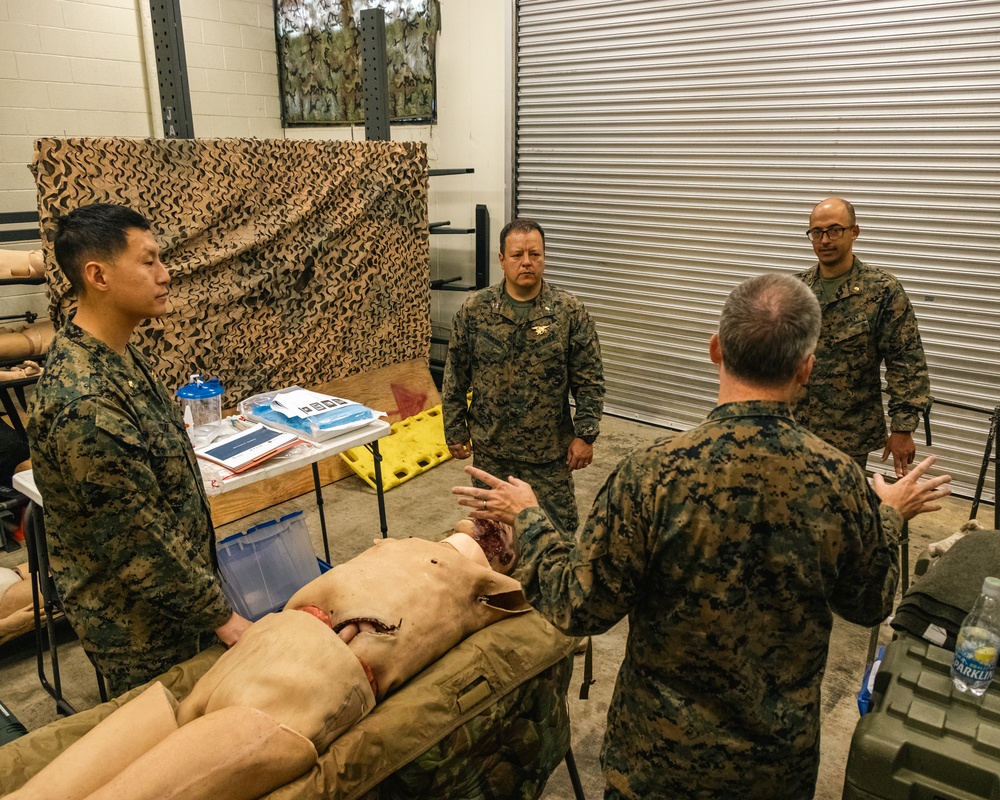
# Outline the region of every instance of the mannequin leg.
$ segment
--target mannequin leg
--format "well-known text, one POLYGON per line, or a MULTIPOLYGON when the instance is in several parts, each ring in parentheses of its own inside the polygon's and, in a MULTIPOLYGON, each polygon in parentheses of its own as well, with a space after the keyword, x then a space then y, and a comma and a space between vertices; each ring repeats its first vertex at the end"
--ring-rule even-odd
POLYGON ((82 800, 120 773, 126 767, 177 730, 175 714, 176 701, 161 684, 157 683, 118 709, 60 754, 20 789, 7 796, 7 800, 82 800))
POLYGON ((195 719, 131 764, 113 780, 91 795, 87 800, 186 800, 254 800, 295 779, 315 765, 317 758, 315 747, 308 739, 277 723, 264 713, 248 707, 231 706, 195 719))
POLYGON ((29 251, 9 249, 0 249, 0 278, 30 278, 44 276, 45 272, 44 256, 41 250, 33 250, 29 251))

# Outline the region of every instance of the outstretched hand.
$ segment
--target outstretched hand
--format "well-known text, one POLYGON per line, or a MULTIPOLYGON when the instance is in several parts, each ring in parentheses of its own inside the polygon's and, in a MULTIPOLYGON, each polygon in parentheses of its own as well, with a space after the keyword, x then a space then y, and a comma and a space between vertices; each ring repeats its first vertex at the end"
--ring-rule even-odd
POLYGON ((947 474, 930 478, 922 483, 917 482, 936 460, 936 456, 929 456, 910 469, 907 474, 892 484, 887 483, 881 474, 875 474, 873 481, 874 489, 884 504, 893 507, 908 521, 919 514, 935 511, 941 508, 939 501, 950 494, 951 476, 947 474))
POLYGON ((470 509, 469 516, 478 519, 489 519, 499 521, 512 526, 515 518, 524 509, 534 507, 539 505, 531 486, 518 478, 512 477, 505 481, 475 467, 465 466, 465 472, 475 479, 488 485, 486 489, 474 486, 453 486, 452 493, 457 496, 459 504, 470 509))

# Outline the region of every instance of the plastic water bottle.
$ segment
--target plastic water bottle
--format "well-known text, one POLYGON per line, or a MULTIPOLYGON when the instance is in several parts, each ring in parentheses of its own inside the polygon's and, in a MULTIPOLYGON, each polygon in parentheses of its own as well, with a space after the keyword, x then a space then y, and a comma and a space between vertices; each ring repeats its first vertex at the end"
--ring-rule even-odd
POLYGON ((984 582, 981 594, 973 608, 964 620, 957 638, 955 654, 951 669, 954 686, 962 692, 968 692, 978 697, 983 695, 993 679, 1000 647, 1000 578, 988 577, 984 582))

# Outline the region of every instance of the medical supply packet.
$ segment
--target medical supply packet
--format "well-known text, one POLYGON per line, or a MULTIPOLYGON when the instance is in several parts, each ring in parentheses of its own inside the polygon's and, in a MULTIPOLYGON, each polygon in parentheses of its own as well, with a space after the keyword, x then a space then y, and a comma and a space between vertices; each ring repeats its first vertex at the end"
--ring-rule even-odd
POLYGON ((324 441, 354 429, 364 427, 385 414, 371 409, 359 403, 293 386, 281 390, 255 395, 242 401, 239 405, 239 412, 248 419, 317 442, 324 441))

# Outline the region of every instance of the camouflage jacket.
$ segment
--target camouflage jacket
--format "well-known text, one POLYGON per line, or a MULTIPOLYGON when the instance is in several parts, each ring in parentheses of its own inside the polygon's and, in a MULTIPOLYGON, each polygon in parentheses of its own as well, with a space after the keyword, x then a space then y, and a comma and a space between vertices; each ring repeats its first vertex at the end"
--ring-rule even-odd
POLYGON ((600 348, 595 327, 581 300, 545 282, 526 321, 518 324, 512 307, 504 298, 503 283, 480 291, 467 300, 454 317, 442 390, 445 437, 449 445, 473 441, 473 447, 497 457, 541 464, 564 457, 574 436, 598 435, 605 391, 600 348), (569 395, 576 401, 575 418, 570 412, 569 395), (465 399, 470 388, 473 396, 469 407, 465 399))
POLYGON ((42 498, 52 571, 67 615, 85 647, 111 681, 141 671, 142 664, 169 663, 181 639, 192 639, 223 624, 232 614, 213 573, 214 537, 207 496, 179 410, 136 349, 130 346, 123 357, 70 321, 56 336, 48 353, 45 373, 37 384, 28 429, 35 480, 42 498))
POLYGON ((902 286, 890 273, 866 265, 856 258, 851 273, 831 302, 822 304, 818 266, 796 275, 814 290, 822 305, 822 327, 810 383, 796 400, 795 411, 797 420, 821 437, 854 457, 884 448, 886 435, 881 388, 880 366, 884 361, 891 431, 914 431, 922 411, 930 403, 928 370, 914 311, 902 286))
POLYGON ((856 463, 795 423, 787 404, 761 401, 723 404, 697 427, 630 454, 616 467, 599 493, 577 543, 571 534, 560 534, 537 508, 524 510, 514 522, 521 549, 520 577, 528 601, 564 632, 578 635, 603 633, 627 614, 630 635, 610 709, 602 759, 607 784, 629 798, 811 798, 819 761, 820 691, 834 612, 855 623, 872 626, 890 613, 898 574, 897 538, 903 519, 893 508, 882 507, 856 463))

